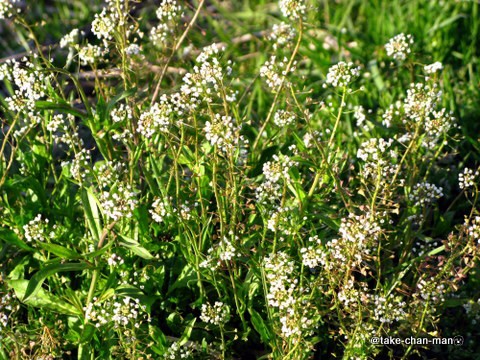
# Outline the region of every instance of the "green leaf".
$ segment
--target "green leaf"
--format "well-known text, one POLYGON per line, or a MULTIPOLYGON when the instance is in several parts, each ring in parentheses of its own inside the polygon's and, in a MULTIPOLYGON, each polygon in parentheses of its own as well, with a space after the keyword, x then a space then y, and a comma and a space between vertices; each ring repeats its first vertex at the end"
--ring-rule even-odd
POLYGON ((41 288, 40 288, 33 294, 27 297, 25 295, 30 284, 29 280, 20 279, 18 280, 9 280, 7 283, 8 286, 14 289, 17 298, 22 299, 25 304, 41 308, 45 308, 61 314, 78 316, 82 316, 82 311, 79 309, 55 296, 41 288))
POLYGON ((272 335, 270 330, 268 326, 258 312, 256 312, 253 308, 249 308, 249 312, 251 316, 251 320, 254 328, 259 333, 262 340, 265 344, 269 344, 272 338, 272 335))
POLYGON ((146 249, 143 247, 135 240, 120 234, 119 235, 121 239, 122 237, 123 241, 119 243, 121 244, 119 245, 124 246, 130 250, 137 255, 145 259, 149 260, 154 258, 152 254, 146 249))
POLYGON ((80 342, 83 343, 89 343, 92 338, 94 334, 96 329, 94 325, 92 324, 85 324, 81 335, 80 342))
POLYGON ((27 289, 23 295, 20 299, 24 302, 27 302, 28 299, 36 294, 40 290, 44 280, 48 277, 55 274, 59 272, 72 271, 78 271, 86 269, 89 265, 86 263, 55 263, 50 265, 49 265, 39 271, 29 280, 27 289))
POLYGON ((18 247, 24 250, 33 251, 35 250, 29 246, 22 240, 11 230, 2 227, 1 229, 0 227, 0 240, 2 240, 7 243, 18 247))
POLYGON ((100 240, 101 229, 99 211, 98 212, 97 200, 93 193, 90 189, 83 189, 81 193, 81 197, 87 219, 88 225, 91 232, 97 242, 100 240))
POLYGON ((72 250, 56 244, 38 242, 37 244, 44 249, 54 254, 63 259, 77 259, 81 257, 79 254, 72 250))
POLYGON ((125 98, 127 98, 133 96, 137 92, 137 88, 133 88, 122 92, 116 96, 111 100, 108 103, 106 109, 106 110, 109 114, 113 108, 114 108, 115 104, 125 98))
POLYGON ((179 341, 179 345, 181 346, 185 344, 190 338, 194 325, 197 319, 195 317, 189 321, 179 341))
POLYGON ((55 103, 47 101, 38 101, 34 104, 36 104, 36 108, 40 110, 56 110, 60 112, 72 114, 73 115, 82 118, 86 116, 86 114, 77 109, 74 108, 67 103, 55 103))

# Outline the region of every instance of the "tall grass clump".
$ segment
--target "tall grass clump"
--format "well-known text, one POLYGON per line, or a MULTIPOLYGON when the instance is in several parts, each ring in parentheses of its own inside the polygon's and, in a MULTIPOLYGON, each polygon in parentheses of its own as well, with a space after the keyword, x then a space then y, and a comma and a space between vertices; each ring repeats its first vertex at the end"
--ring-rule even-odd
POLYGON ((478 258, 480 250, 478 139, 473 135, 477 78, 478 3, 444 2, 452 15, 447 19, 441 4, 418 2, 281 0, 277 2, 253 1, 107 0, 103 2, 40 2, 0 1, 5 50, 0 67, 1 90, 0 233, 0 359, 15 359, 375 359, 433 358, 442 353, 461 359, 478 354, 476 323, 480 318, 478 258), (454 338, 457 346, 418 344, 378 345, 371 339, 378 338, 454 338), (424 14, 425 29, 408 25, 407 14, 424 14), (466 39, 451 29, 457 25, 472 30, 466 39), (393 20, 388 24, 378 19, 390 14, 393 20))

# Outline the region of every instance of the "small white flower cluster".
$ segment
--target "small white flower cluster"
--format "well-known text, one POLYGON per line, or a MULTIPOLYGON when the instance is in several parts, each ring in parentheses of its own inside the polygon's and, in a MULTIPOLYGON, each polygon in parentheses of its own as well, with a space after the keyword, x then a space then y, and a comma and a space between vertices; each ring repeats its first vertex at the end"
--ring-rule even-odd
POLYGON ((320 238, 319 240, 318 234, 308 239, 309 244, 308 247, 304 247, 300 249, 300 251, 302 258, 302 263, 305 267, 312 268, 312 269, 318 267, 322 262, 321 258, 324 258, 325 254, 322 248, 322 244, 320 238))
POLYGON ((86 182, 87 178, 91 173, 91 168, 90 166, 91 162, 91 158, 90 151, 86 149, 82 149, 81 151, 75 154, 74 158, 71 162, 70 171, 72 177, 82 182, 86 182))
POLYGON ((104 213, 106 217, 112 220, 117 221, 124 217, 131 218, 138 202, 137 197, 137 192, 128 184, 121 183, 114 189, 102 192, 99 200, 104 213))
POLYGON ((121 284, 127 286, 132 285, 142 290, 145 288, 144 284, 149 282, 150 278, 151 277, 147 274, 148 270, 143 269, 145 270, 140 274, 136 271, 134 271, 132 275, 130 271, 120 270, 119 274, 121 278, 121 284))
POLYGON ((436 303, 440 303, 445 301, 445 296, 447 289, 443 283, 439 284, 438 280, 432 277, 428 279, 420 279, 417 283, 416 287, 416 291, 413 295, 414 298, 423 300, 424 301, 431 301, 435 304, 436 303))
MULTIPOLYGON (((216 246, 208 248, 208 253, 205 260, 201 262, 200 267, 211 269, 209 270, 214 271, 222 265, 222 261, 231 261, 240 255, 239 253, 231 241, 225 236, 224 236, 216 246)), ((237 235, 233 239, 238 243, 239 239, 237 235)), ((233 232, 229 232, 229 236, 233 236, 233 232)))
POLYGON ((272 31, 269 35, 269 40, 273 41, 273 47, 275 50, 280 47, 287 45, 293 40, 296 34, 296 31, 293 26, 284 22, 279 23, 281 24, 273 24, 272 31))
POLYGON ((279 0, 279 7, 283 15, 291 20, 296 20, 303 16, 305 13, 306 9, 306 5, 304 4, 304 0, 279 0))
POLYGON ((334 239, 325 244, 329 252, 329 257, 322 261, 329 261, 323 264, 329 270, 347 270, 345 266, 352 268, 359 268, 367 262, 378 243, 382 230, 377 222, 372 217, 368 213, 360 215, 349 214, 348 218, 342 218, 339 234, 342 236, 338 239, 334 239))
POLYGON ((324 86, 326 88, 327 84, 333 87, 346 87, 357 78, 360 74, 360 67, 356 66, 351 62, 347 63, 342 61, 329 68, 324 86))
POLYGON ((132 56, 139 55, 141 51, 141 47, 137 44, 133 43, 126 47, 124 51, 127 56, 132 56))
POLYGON ((102 57, 107 54, 108 50, 97 45, 87 44, 78 50, 78 54, 80 62, 82 66, 86 66, 102 61, 102 57))
POLYGON ((400 33, 389 40, 389 42, 384 46, 388 56, 398 61, 404 61, 411 52, 411 46, 414 42, 412 35, 408 34, 400 33))
POLYGON ((103 40, 105 46, 108 47, 108 41, 112 41, 114 34, 116 25, 117 25, 115 17, 116 11, 115 13, 111 12, 108 8, 104 8, 100 14, 95 14, 95 18, 92 23, 91 26, 92 33, 100 40, 103 40))
POLYGON ((158 46, 165 44, 169 36, 173 31, 178 20, 183 15, 182 11, 182 7, 174 0, 163 0, 159 6, 156 11, 156 15, 159 21, 160 21, 158 25, 152 28, 150 32, 150 38, 153 43, 158 46))
POLYGON ((65 119, 63 114, 54 114, 56 115, 52 116, 50 120, 46 126, 47 130, 53 133, 54 133, 65 128, 65 119))
POLYGON ((414 122, 418 122, 425 121, 428 116, 434 112, 436 106, 442 95, 442 92, 436 89, 436 84, 434 87, 421 83, 410 84, 410 88, 407 91, 407 96, 404 102, 404 111, 406 116, 414 122))
POLYGON ((264 63, 260 69, 260 77, 265 78, 266 84, 273 90, 277 92, 282 85, 288 85, 286 78, 289 72, 291 73, 295 71, 296 62, 293 63, 291 68, 287 70, 288 60, 285 56, 282 61, 277 61, 277 56, 273 55, 264 63))
POLYGON ((368 292, 368 286, 363 282, 355 281, 350 278, 343 284, 337 295, 338 300, 342 303, 343 308, 345 312, 352 314, 356 313, 358 311, 359 303, 366 305, 368 304, 369 295, 368 292))
POLYGON ((321 142, 321 136, 320 132, 316 131, 314 131, 313 134, 309 132, 306 132, 303 138, 303 141, 306 148, 310 148, 315 146, 316 144, 321 142))
POLYGON ((80 35, 84 35, 84 33, 82 32, 77 28, 72 30, 67 34, 65 35, 61 38, 59 45, 62 48, 68 48, 66 47, 72 48, 77 46, 78 44, 79 39, 80 35))
POLYGON ((479 179, 480 172, 479 168, 475 171, 469 168, 465 168, 462 173, 459 174, 459 185, 460 189, 468 189, 476 186, 479 179))
POLYGON ((169 100, 166 95, 162 95, 158 102, 154 103, 149 109, 141 114, 138 123, 137 132, 141 134, 148 139, 152 137, 157 131, 163 132, 167 132, 169 128, 171 118, 174 112, 174 109, 172 104, 169 100))
POLYGON ((97 176, 98 176, 97 181, 101 189, 109 188, 114 186, 118 182, 126 175, 126 169, 123 163, 119 162, 108 161, 104 163, 99 166, 96 172, 97 176))
POLYGON ((194 355, 194 351, 193 347, 188 345, 188 343, 182 345, 181 346, 179 342, 173 342, 172 344, 165 352, 162 356, 162 360, 168 360, 187 359, 191 359, 194 355))
POLYGON ((393 162, 398 156, 397 152, 392 148, 393 143, 393 139, 384 140, 383 138, 372 138, 364 142, 363 142, 357 152, 357 158, 361 159, 364 163, 361 172, 364 179, 369 180, 375 185, 379 181, 381 186, 382 186, 388 183, 397 171, 398 165, 394 164, 393 162))
POLYGON ((200 318, 203 322, 212 324, 218 326, 222 326, 227 323, 230 317, 230 310, 228 306, 222 302, 217 301, 212 305, 209 303, 202 305, 200 318))
POLYGON ((382 114, 382 123, 385 127, 390 128, 394 120, 394 116, 400 116, 401 112, 400 111, 402 104, 399 100, 394 104, 390 105, 388 109, 382 114))
MULTIPOLYGON (((196 59, 196 64, 193 69, 193 72, 185 74, 183 78, 184 83, 181 87, 181 91, 184 96, 188 97, 192 108, 203 100, 210 104, 213 100, 212 95, 216 94, 219 98, 223 98, 222 90, 227 91, 224 85, 226 76, 232 75, 231 60, 226 61, 226 66, 222 65, 219 56, 225 49, 220 47, 216 44, 212 44, 204 49, 196 59)), ((235 101, 236 95, 232 92, 225 95, 227 100, 235 101)))
POLYGON ((440 62, 436 62, 429 65, 424 66, 424 71, 428 74, 433 74, 443 69, 443 64, 440 62))
POLYGON ((296 162, 292 161, 289 156, 281 154, 280 156, 274 154, 272 162, 271 160, 263 164, 263 174, 265 179, 256 190, 256 198, 263 203, 273 203, 282 196, 282 187, 279 180, 290 181, 289 169, 296 165, 296 162))
POLYGON ((25 57, 20 61, 8 59, 0 68, 0 80, 7 79, 14 84, 17 88, 12 96, 5 98, 9 110, 19 113, 23 113, 31 119, 36 119, 32 122, 38 123, 37 117, 34 112, 35 108, 35 102, 42 99, 46 96, 46 84, 53 77, 39 70, 34 64, 25 57))
POLYGON ((371 296, 374 306, 374 310, 373 319, 382 323, 383 324, 391 324, 395 321, 398 322, 405 318, 407 314, 405 310, 407 305, 404 301, 397 297, 393 298, 391 296, 387 297, 376 295, 371 296))
POLYGON ((470 221, 467 219, 465 219, 464 227, 467 235, 470 238, 479 245, 480 245, 480 216, 476 216, 470 221))
POLYGON ((46 227, 48 226, 49 220, 47 219, 42 220, 41 214, 38 214, 36 217, 23 226, 24 234, 27 242, 35 241, 39 241, 44 242, 46 239, 47 234, 46 233, 46 227))
POLYGON ((302 307, 298 306, 290 311, 284 312, 282 316, 280 316, 281 331, 283 338, 290 338, 295 345, 299 342, 305 342, 305 338, 313 334, 313 329, 316 325, 314 319, 310 315, 308 311, 309 303, 305 304, 302 304, 302 307))
MULTIPOLYGON (((439 243, 436 241, 426 241, 422 242, 418 241, 412 246, 412 252, 414 252, 417 256, 421 256, 430 251, 438 247, 439 243)), ((419 217, 418 216, 414 218, 414 219, 419 217)))
MULTIPOLYGON (((436 110, 437 106, 441 99, 442 93, 436 84, 430 85, 419 83, 412 83, 407 91, 406 97, 403 102, 397 101, 389 107, 382 117, 382 124, 389 128, 394 122, 409 129, 420 127, 423 131, 422 146, 433 150, 437 144, 443 142, 445 134, 452 128, 458 126, 453 115, 444 108, 436 110)), ((394 137, 401 143, 406 144, 411 141, 414 133, 411 130, 394 137)))
POLYGON ((206 122, 205 126, 206 138, 212 146, 216 146, 225 153, 230 152, 238 145, 240 138, 240 127, 235 125, 234 120, 231 116, 225 115, 215 114, 214 118, 206 122))
POLYGON ((171 21, 177 19, 182 13, 182 7, 178 4, 176 0, 162 0, 159 6, 156 11, 156 15, 159 20, 162 21, 167 21, 167 20, 171 21))
POLYGON ((368 130, 368 128, 365 124, 366 118, 366 112, 363 106, 355 106, 353 114, 353 116, 356 121, 356 126, 365 130, 368 130))
POLYGON ((448 112, 444 107, 439 111, 433 111, 430 116, 426 118, 424 125, 425 137, 424 137, 422 145, 428 148, 433 149, 440 140, 443 140, 443 135, 447 133, 452 128, 457 126, 455 117, 453 116, 453 112, 448 112))
POLYGON ((140 300, 126 296, 127 297, 120 298, 115 295, 112 300, 109 300, 103 303, 97 302, 96 298, 93 299, 94 302, 89 304, 84 309, 86 319, 90 320, 98 328, 112 324, 113 324, 115 328, 126 328, 131 325, 138 329, 146 317, 146 306, 140 304, 140 300))
MULTIPOLYGON (((287 206, 281 207, 279 206, 272 212, 268 221, 267 222, 267 227, 270 231, 275 232, 279 232, 283 235, 287 236, 292 234, 292 213, 293 209, 287 206)), ((280 239, 283 240, 283 237, 280 239)))
POLYGON ((267 182, 277 182, 281 179, 290 180, 289 169, 297 164, 292 160, 291 160, 289 156, 280 154, 280 156, 276 155, 273 156, 273 161, 268 161, 263 164, 263 173, 267 182))
MULTIPOLYGON (((127 6, 129 0, 124 0, 120 1, 116 0, 106 0, 106 6, 100 14, 95 14, 95 18, 91 25, 92 32, 98 39, 102 41, 105 48, 108 48, 109 44, 114 38, 118 29, 125 26, 130 15, 127 6)), ((135 25, 130 25, 126 32, 127 39, 135 30, 135 25)))
POLYGON ((292 112, 284 110, 279 110, 275 112, 273 120, 275 125, 279 127, 285 127, 294 123, 296 119, 296 116, 292 112))
MULTIPOLYGON (((55 140, 60 144, 65 144, 70 150, 75 151, 79 149, 85 148, 84 141, 79 135, 79 128, 75 121, 75 117, 71 114, 57 114, 52 117, 52 119, 47 126, 50 131, 55 131, 51 134, 55 137, 55 140)), ((63 164, 68 166, 68 160, 63 164)))
POLYGON ((167 199, 156 198, 153 203, 152 207, 149 211, 152 216, 153 220, 158 223, 162 223, 166 217, 170 216, 171 214, 169 210, 169 206, 168 201, 165 200, 167 199))
POLYGON ((115 108, 110 112, 110 116, 114 123, 123 122, 121 121, 126 120, 131 121, 133 118, 133 113, 132 109, 128 104, 124 104, 122 103, 115 108))
POLYGON ((443 196, 443 189, 427 182, 422 182, 415 185, 412 190, 411 194, 409 194, 409 200, 414 202, 414 206, 417 207, 417 206, 422 207, 429 205, 443 196))
POLYGON ((264 266, 267 280, 269 284, 269 290, 267 297, 268 305, 282 310, 291 309, 296 302, 296 300, 293 296, 299 280, 293 277, 295 270, 294 263, 290 256, 284 252, 275 253, 270 255, 264 259, 264 266))
POLYGON ((1 334, 2 334, 4 329, 8 326, 8 322, 9 316, 13 309, 13 305, 12 304, 14 300, 14 296, 10 293, 9 292, 5 293, 0 293, 0 338, 2 337, 1 334))
MULTIPOLYGON (((236 249, 232 243, 227 237, 223 237, 219 243, 219 247, 220 251, 219 258, 222 261, 230 261, 237 257, 238 257, 239 254, 236 249)), ((238 240, 238 237, 236 237, 236 240, 238 240)))
POLYGON ((118 255, 114 253, 108 258, 107 262, 109 266, 116 267, 124 264, 124 259, 122 258, 118 255))
POLYGON ((279 252, 270 255, 264 259, 264 265, 266 278, 269 285, 267 296, 268 305, 274 308, 276 317, 280 323, 280 331, 282 337, 289 339, 295 343, 298 341, 305 341, 305 337, 310 336, 315 326, 311 312, 309 303, 300 299, 299 294, 303 291, 298 288, 298 280, 295 276, 295 269, 294 262, 290 256, 284 252, 279 252))
POLYGON ((19 9, 14 9, 13 5, 19 2, 19 0, 0 0, 0 19, 5 19, 9 17, 13 16, 14 12, 13 10, 15 10, 19 11, 19 9))

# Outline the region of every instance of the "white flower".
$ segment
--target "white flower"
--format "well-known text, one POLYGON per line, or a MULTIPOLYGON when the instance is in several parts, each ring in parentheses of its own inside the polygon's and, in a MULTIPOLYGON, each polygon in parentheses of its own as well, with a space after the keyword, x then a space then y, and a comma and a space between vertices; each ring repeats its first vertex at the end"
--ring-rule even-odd
POLYGON ((163 222, 166 217, 171 215, 169 211, 168 210, 168 206, 169 208, 167 201, 164 200, 160 198, 156 198, 152 205, 152 209, 149 210, 150 214, 151 214, 154 221, 158 223, 159 223, 163 222))
POLYGON ((409 200, 414 201, 414 206, 423 206, 428 205, 432 203, 436 200, 443 196, 443 189, 427 182, 423 182, 416 184, 413 188, 412 192, 409 196, 409 200))
POLYGON ((223 303, 216 301, 213 306, 208 303, 202 305, 200 318, 203 322, 208 323, 219 326, 224 324, 228 321, 230 316, 230 312, 228 306, 223 303))
POLYGON ((79 36, 80 34, 80 30, 78 29, 73 29, 73 30, 61 38, 60 42, 59 44, 61 48, 70 47, 77 45, 79 36))
POLYGON ((326 83, 334 87, 346 87, 358 77, 360 73, 360 67, 356 67, 352 62, 347 63, 342 61, 331 67, 328 72, 326 79, 326 83))
POLYGON ((112 110, 110 114, 111 119, 115 122, 120 122, 126 119, 128 120, 132 120, 133 116, 132 109, 129 105, 125 104, 120 104, 120 105, 112 110))
POLYGON ((392 57, 396 60, 401 61, 405 60, 408 54, 410 54, 411 50, 410 46, 414 43, 412 35, 406 35, 402 33, 397 35, 391 39, 389 41, 385 46, 386 51, 388 56, 392 57))
POLYGON ((141 134, 146 138, 151 138, 157 131, 164 132, 168 132, 168 127, 170 123, 170 119, 174 112, 172 104, 168 100, 167 96, 163 95, 159 100, 159 102, 153 104, 148 110, 141 114, 138 123, 137 131, 141 134))
POLYGON ((433 74, 443 69, 443 66, 441 62, 436 62, 429 65, 427 65, 424 67, 424 71, 428 74, 433 74))
POLYGON ((113 33, 115 29, 115 24, 113 19, 108 14, 106 9, 103 9, 100 14, 95 14, 95 18, 92 24, 92 32, 96 35, 99 40, 113 40, 113 33))
POLYGON ((137 55, 139 54, 141 50, 139 45, 137 44, 130 44, 125 50, 125 54, 129 56, 137 55))
POLYGON ((41 214, 38 214, 34 219, 30 220, 27 224, 23 226, 25 238, 26 238, 27 242, 35 241, 39 241, 44 242, 46 239, 45 229, 49 222, 49 219, 42 220, 41 214))
POLYGON ((240 128, 234 125, 234 121, 232 117, 225 115, 215 114, 214 118, 210 121, 207 121, 205 126, 206 138, 211 144, 213 146, 218 146, 218 148, 225 152, 231 150, 238 145, 240 137, 239 132, 240 128))
POLYGON ((459 174, 459 185, 460 189, 467 189, 476 186, 480 173, 478 169, 474 172, 472 169, 466 168, 465 168, 462 173, 459 174))
POLYGON ((280 127, 284 127, 294 123, 296 118, 294 114, 291 112, 283 110, 279 110, 274 114, 274 118, 273 120, 275 124, 276 125, 280 127))
POLYGON ((291 19, 292 20, 296 20, 300 18, 303 14, 305 14, 306 7, 303 0, 280 0, 279 3, 279 7, 281 11, 284 16, 291 19))
POLYGON ((156 11, 156 15, 159 20, 163 22, 174 20, 181 14, 182 8, 175 0, 162 0, 161 3, 156 11))
POLYGON ((9 17, 13 15, 13 5, 19 2, 19 0, 1 0, 0 3, 0 19, 4 19, 9 17))
POLYGON ((274 42, 273 47, 275 49, 282 46, 289 44, 295 36, 296 32, 292 25, 288 24, 284 22, 279 23, 281 24, 273 24, 272 31, 268 38, 274 42))

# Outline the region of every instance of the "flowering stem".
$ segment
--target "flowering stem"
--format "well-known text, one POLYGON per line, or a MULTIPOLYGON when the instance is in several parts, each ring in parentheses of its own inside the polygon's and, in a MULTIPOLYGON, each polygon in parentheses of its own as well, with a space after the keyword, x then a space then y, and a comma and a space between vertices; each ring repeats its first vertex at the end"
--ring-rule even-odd
POLYGON ((151 102, 153 104, 158 96, 160 89, 161 83, 166 72, 169 64, 175 53, 177 52, 185 38, 194 24, 198 16, 203 5, 205 0, 200 0, 199 4, 195 13, 190 22, 175 45, 172 51, 163 68, 159 79, 156 86, 151 102))
POLYGON ((345 104, 345 100, 347 89, 346 91, 346 86, 344 86, 343 89, 340 107, 336 118, 335 124, 328 143, 327 147, 330 151, 339 123, 343 112, 343 108, 345 104))
POLYGON ((299 28, 299 34, 295 48, 285 70, 285 76, 282 77, 282 80, 278 88, 266 119, 259 131, 255 140, 252 147, 252 151, 254 152, 258 145, 260 139, 272 116, 278 99, 285 82, 287 74, 289 73, 292 66, 297 53, 298 53, 300 46, 303 34, 303 22, 300 17, 299 28))

